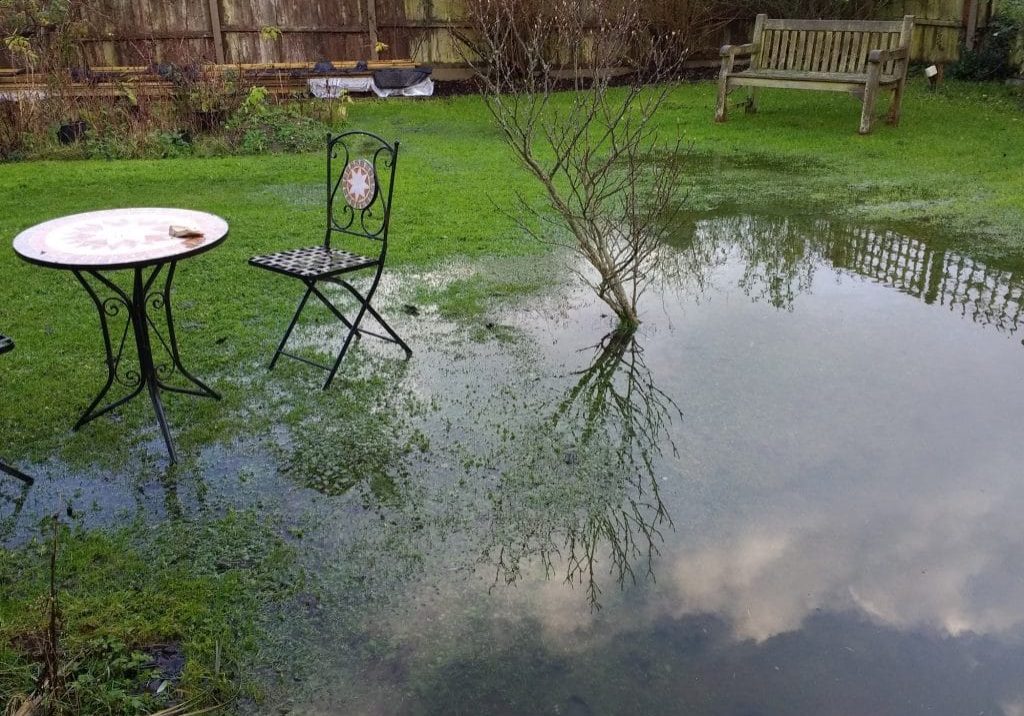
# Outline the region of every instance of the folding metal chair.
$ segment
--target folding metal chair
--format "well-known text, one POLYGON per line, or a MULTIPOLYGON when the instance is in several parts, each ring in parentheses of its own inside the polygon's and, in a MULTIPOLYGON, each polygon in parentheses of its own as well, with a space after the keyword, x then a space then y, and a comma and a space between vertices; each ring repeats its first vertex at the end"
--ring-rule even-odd
MULTIPOLYGON (((27 485, 33 484, 34 479, 0 459, 0 471, 22 481, 27 485)), ((7 353, 14 349, 14 341, 0 333, 0 354, 7 353)))
POLYGON ((368 335, 398 344, 409 358, 413 352, 371 305, 385 265, 395 171, 400 143, 390 144, 380 137, 366 131, 349 131, 327 139, 327 227, 322 245, 288 250, 250 258, 251 265, 301 280, 307 288, 269 365, 271 370, 282 355, 328 371, 324 389, 330 386, 353 339, 368 335), (325 365, 286 351, 285 347, 311 295, 315 297, 349 329, 334 365, 325 365), (323 292, 320 285, 326 283, 341 286, 358 302, 358 310, 351 321, 323 292), (337 248, 337 235, 369 240, 380 248, 375 256, 368 256, 337 248), (373 270, 374 276, 368 291, 363 295, 346 279, 350 273, 373 270), (387 334, 370 332, 360 326, 366 313, 372 316, 387 334))

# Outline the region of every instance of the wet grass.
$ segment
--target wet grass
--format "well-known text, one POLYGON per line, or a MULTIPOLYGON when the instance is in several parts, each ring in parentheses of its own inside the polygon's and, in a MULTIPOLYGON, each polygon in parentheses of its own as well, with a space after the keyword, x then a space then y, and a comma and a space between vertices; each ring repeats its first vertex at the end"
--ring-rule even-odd
MULTIPOLYGON (((0 236, 6 240, 36 222, 77 211, 128 205, 180 205, 220 213, 230 221, 233 235, 222 247, 182 266, 175 291, 186 364, 224 394, 225 401, 167 400, 180 451, 193 462, 202 447, 244 436, 274 444, 286 478, 338 498, 359 485, 364 506, 400 502, 405 474, 394 466, 430 453, 413 420, 394 425, 386 415, 415 416, 424 406, 388 391, 402 367, 380 370, 378 377, 360 378, 361 350, 331 392, 318 391, 320 375, 302 366, 284 365, 268 376, 264 365, 299 295, 295 285, 244 265, 252 254, 317 241, 321 225, 322 158, 312 155, 121 162, 46 162, 0 166, 0 236), (298 426, 300 439, 290 441, 273 432, 298 426)), ((659 121, 665 134, 681 133, 691 144, 689 209, 697 216, 730 211, 819 215, 910 225, 982 256, 1019 255, 1024 249, 1024 114, 1014 97, 1001 87, 950 84, 937 94, 913 84, 899 130, 880 123, 871 137, 856 135, 858 106, 844 95, 765 91, 758 115, 736 112, 725 126, 712 124, 713 86, 704 83, 677 88, 659 121)), ((272 519, 248 513, 126 526, 112 531, 67 530, 60 567, 67 653, 82 658, 76 674, 100 680, 90 711, 133 713, 159 704, 140 687, 148 668, 138 655, 156 643, 180 643, 188 664, 170 693, 214 703, 253 688, 239 667, 258 646, 260 616, 269 604, 294 594, 299 579, 272 519), (99 676, 110 663, 122 664, 116 678, 99 676)), ((545 246, 523 237, 512 219, 496 207, 513 210, 517 193, 535 197, 534 188, 504 147, 477 98, 459 98, 418 102, 358 102, 351 111, 352 123, 403 140, 390 259, 400 278, 383 303, 400 332, 436 315, 471 327, 469 339, 510 338, 487 319, 495 304, 516 302, 566 277, 545 246), (421 315, 402 315, 402 304, 412 304, 421 315), (434 271, 437 281, 419 280, 434 271)), ((6 249, 0 252, 0 330, 15 337, 19 349, 0 359, 0 445, 6 457, 28 462, 57 456, 71 465, 122 467, 148 448, 138 480, 152 479, 163 460, 148 405, 142 400, 76 434, 69 427, 101 382, 100 345, 94 310, 70 275, 27 266, 6 249)), ((41 596, 46 593, 45 546, 36 541, 0 555, 0 696, 31 691, 38 664, 22 639, 42 625, 41 596)), ((345 565, 359 579, 374 564, 345 565)), ((391 558, 375 547, 368 551, 386 564, 391 558)), ((320 333, 337 330, 325 315, 320 333)))
MULTIPOLYGON (((904 123, 898 130, 881 123, 868 138, 855 134, 857 107, 848 97, 806 92, 764 92, 758 115, 736 112, 724 126, 711 123, 713 86, 705 82, 676 89, 659 119, 664 135, 680 134, 691 143, 689 208, 700 213, 729 210, 848 214, 867 220, 909 223, 960 236, 968 246, 991 254, 1024 249, 1024 113, 1006 88, 952 83, 936 94, 915 83, 907 99, 904 123)), ((123 162, 39 162, 0 166, 0 193, 5 199, 0 235, 7 238, 41 220, 78 211, 135 204, 187 206, 220 214, 230 221, 233 235, 223 247, 182 266, 177 284, 178 312, 186 358, 192 371, 208 378, 227 396, 224 404, 190 400, 171 403, 172 422, 184 428, 183 449, 251 430, 259 416, 243 410, 248 380, 263 375, 263 364, 297 296, 291 283, 246 267, 251 254, 318 240, 322 157, 311 155, 123 162)), ((517 193, 538 196, 501 142, 478 98, 465 97, 421 102, 360 102, 353 107, 352 122, 402 140, 390 261, 395 268, 435 266, 450 258, 537 256, 547 249, 523 235, 505 211, 515 211, 517 193)), ((148 408, 139 400, 123 412, 125 424, 102 420, 79 435, 69 433, 72 416, 85 407, 104 376, 93 309, 69 274, 28 266, 8 251, 0 251, 0 329, 16 338, 18 350, 4 358, 0 394, 7 397, 0 421, 0 443, 16 456, 42 458, 60 450, 65 458, 95 460, 94 444, 132 446, 124 437, 149 428, 148 408)), ((512 297, 560 278, 557 274, 516 276, 493 264, 469 280, 458 280, 419 300, 435 298, 447 316, 479 315, 491 298, 512 297)))
MULTIPOLYGON (((56 579, 61 631, 59 663, 67 686, 53 705, 56 713, 148 713, 175 703, 228 704, 240 694, 259 693, 256 683, 242 673, 243 658, 255 651, 266 608, 301 589, 301 576, 293 566, 292 552, 268 524, 252 514, 231 513, 202 523, 190 520, 162 525, 158 530, 137 523, 110 531, 62 527, 58 541, 56 579), (157 659, 161 652, 174 654, 173 659, 157 659)), ((45 630, 48 622, 49 558, 52 542, 48 529, 44 534, 17 549, 0 551, 0 657, 0 703, 33 693, 40 673, 45 630)))

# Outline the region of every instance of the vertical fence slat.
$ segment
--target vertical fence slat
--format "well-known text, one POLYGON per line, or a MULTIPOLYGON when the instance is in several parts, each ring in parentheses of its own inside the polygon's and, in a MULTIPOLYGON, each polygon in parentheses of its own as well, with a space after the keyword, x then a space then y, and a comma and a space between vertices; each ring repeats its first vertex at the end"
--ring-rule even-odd
POLYGON ((208 0, 209 13, 211 30, 213 40, 215 59, 217 64, 225 64, 224 40, 221 25, 219 0, 208 0))

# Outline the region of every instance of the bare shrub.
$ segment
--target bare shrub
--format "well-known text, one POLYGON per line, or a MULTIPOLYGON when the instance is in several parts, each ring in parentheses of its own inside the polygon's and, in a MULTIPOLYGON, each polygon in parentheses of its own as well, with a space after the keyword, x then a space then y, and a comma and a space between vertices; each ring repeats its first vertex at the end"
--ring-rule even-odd
POLYGON ((478 71, 488 107, 506 142, 520 162, 539 183, 547 199, 546 211, 520 196, 521 223, 536 239, 557 243, 567 232, 571 239, 567 244, 594 270, 579 273, 618 317, 622 329, 631 330, 639 323, 636 303, 653 278, 653 270, 664 247, 662 238, 670 222, 665 218, 679 207, 683 154, 679 137, 660 138, 652 120, 667 98, 668 86, 690 44, 686 37, 674 37, 670 43, 651 31, 650 20, 639 5, 625 0, 561 0, 545 3, 534 0, 469 0, 466 11, 472 31, 460 34, 466 60, 478 71))

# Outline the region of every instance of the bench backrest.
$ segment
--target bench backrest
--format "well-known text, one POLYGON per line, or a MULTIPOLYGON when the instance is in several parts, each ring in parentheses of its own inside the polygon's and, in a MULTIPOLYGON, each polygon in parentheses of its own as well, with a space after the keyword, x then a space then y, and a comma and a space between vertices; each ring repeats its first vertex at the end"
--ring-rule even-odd
MULTIPOLYGON (((865 73, 869 51, 876 49, 885 50, 909 47, 913 28, 913 15, 896 21, 826 20, 772 19, 762 14, 757 16, 752 41, 760 47, 752 59, 752 67, 762 69, 838 73, 865 73)), ((883 75, 895 73, 895 62, 886 62, 882 68, 883 75)))

